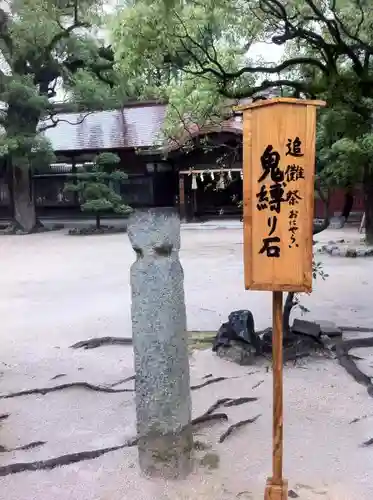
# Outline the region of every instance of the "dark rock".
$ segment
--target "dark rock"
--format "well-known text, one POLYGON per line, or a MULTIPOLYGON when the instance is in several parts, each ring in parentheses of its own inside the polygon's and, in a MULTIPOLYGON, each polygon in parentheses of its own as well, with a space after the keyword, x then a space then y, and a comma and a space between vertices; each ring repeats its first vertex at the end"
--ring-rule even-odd
POLYGON ((225 347, 230 346, 232 341, 240 341, 248 345, 252 345, 258 354, 261 352, 261 340, 255 331, 253 315, 249 310, 240 310, 229 313, 228 322, 222 324, 217 334, 213 343, 213 351, 216 352, 220 346, 225 347))
POLYGON ((345 255, 346 257, 355 258, 357 257, 357 250, 352 248, 348 248, 345 255))
POLYGON ((213 342, 213 344, 212 349, 215 353, 220 346, 224 347, 228 347, 231 343, 231 340, 235 338, 235 334, 231 327, 229 323, 223 323, 219 329, 217 334, 213 342))
POLYGON ((260 348, 260 341, 257 336, 255 332, 254 319, 252 313, 248 310, 237 310, 239 311, 234 311, 229 314, 228 319, 229 324, 234 333, 236 338, 253 345, 259 352, 260 348))
POLYGON ((335 323, 328 321, 324 321, 321 320, 316 322, 320 325, 321 330, 321 334, 326 335, 331 338, 335 337, 339 337, 342 336, 342 330, 338 327, 337 327, 335 323))
POLYGON ((261 331, 259 335, 261 340, 261 348, 263 352, 270 353, 272 352, 272 328, 268 327, 270 328, 264 329, 266 330, 261 331))
POLYGON ((242 366, 250 365, 254 363, 256 358, 256 349, 252 346, 242 341, 236 340, 231 340, 229 346, 219 346, 216 351, 217 355, 221 358, 229 361, 234 362, 242 366))
POLYGON ((336 358, 336 344, 335 340, 334 340, 327 335, 322 334, 320 337, 320 340, 323 346, 324 350, 328 352, 330 357, 332 358, 336 358))
POLYGON ((289 498, 299 498, 299 495, 293 490, 289 490, 288 495, 289 498))
POLYGON ((293 323, 292 330, 293 333, 301 335, 305 335, 316 338, 319 338, 321 334, 321 329, 320 324, 313 322, 307 321, 305 320, 295 319, 293 323))

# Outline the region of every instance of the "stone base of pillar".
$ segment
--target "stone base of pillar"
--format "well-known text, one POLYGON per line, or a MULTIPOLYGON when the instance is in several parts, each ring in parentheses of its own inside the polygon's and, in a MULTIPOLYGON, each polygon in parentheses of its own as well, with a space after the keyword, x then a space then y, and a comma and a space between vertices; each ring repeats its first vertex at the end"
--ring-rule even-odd
POLYGON ((164 435, 150 435, 140 438, 138 445, 139 458, 140 468, 145 475, 153 477, 160 477, 166 479, 184 479, 191 471, 192 465, 191 456, 193 444, 193 440, 190 429, 183 429, 180 433, 164 435))

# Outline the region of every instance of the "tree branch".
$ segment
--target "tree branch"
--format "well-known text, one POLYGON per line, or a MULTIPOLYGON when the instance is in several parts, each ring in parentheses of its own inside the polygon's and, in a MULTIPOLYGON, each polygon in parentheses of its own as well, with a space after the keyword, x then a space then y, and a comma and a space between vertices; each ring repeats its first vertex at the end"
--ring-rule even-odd
POLYGON ((260 8, 269 16, 279 21, 279 28, 283 33, 272 36, 272 42, 281 45, 290 40, 298 39, 305 41, 322 55, 327 58, 327 65, 337 71, 336 64, 336 60, 341 56, 345 56, 352 61, 354 71, 360 77, 364 72, 364 66, 360 60, 358 51, 364 50, 372 53, 373 47, 362 40, 357 35, 364 21, 363 14, 363 10, 359 0, 355 0, 361 13, 361 17, 355 35, 350 31, 340 17, 337 10, 336 2, 332 1, 329 5, 329 9, 332 13, 334 18, 328 17, 316 3, 314 0, 304 0, 307 5, 312 11, 313 15, 307 17, 298 12, 299 20, 298 24, 294 22, 297 16, 289 17, 285 7, 280 0, 260 0, 260 8), (332 43, 328 42, 325 37, 306 27, 308 21, 315 22, 323 25, 331 37, 332 43), (355 43, 350 44, 342 36, 344 35, 355 43))
MULTIPOLYGON (((224 69, 218 60, 218 56, 212 40, 210 44, 214 55, 212 56, 207 48, 190 36, 185 24, 178 14, 175 14, 185 32, 184 37, 202 53, 207 59, 207 64, 211 63, 215 67, 206 66, 204 61, 199 58, 196 53, 192 51, 182 39, 182 37, 179 37, 184 50, 190 55, 193 60, 201 69, 200 71, 187 70, 189 73, 199 76, 210 73, 220 80, 224 82, 235 80, 246 74, 255 74, 259 73, 268 74, 276 74, 288 69, 303 65, 310 65, 319 69, 324 73, 328 74, 328 67, 316 58, 308 57, 297 57, 289 59, 275 66, 246 66, 234 72, 229 72, 224 69)), ((281 9, 287 14, 281 5, 281 9)))
POLYGON ((38 133, 42 133, 49 129, 54 128, 60 123, 67 123, 74 126, 77 125, 82 124, 87 117, 89 115, 93 113, 94 111, 90 112, 87 112, 82 118, 78 120, 74 123, 66 119, 56 117, 56 115, 52 114, 43 120, 44 122, 49 120, 53 123, 47 124, 46 124, 38 128, 38 133))
POLYGON ((69 37, 74 30, 80 28, 90 28, 90 24, 86 22, 81 22, 77 21, 71 25, 65 28, 59 23, 58 23, 61 28, 62 31, 54 36, 51 40, 47 47, 46 52, 50 52, 54 49, 58 42, 59 42, 64 39, 69 37))
POLYGON ((57 43, 65 38, 69 38, 69 37, 74 30, 78 28, 90 28, 91 24, 85 21, 79 21, 79 10, 78 8, 79 0, 73 0, 73 4, 66 7, 72 7, 73 11, 73 22, 70 26, 66 27, 63 26, 60 21, 56 21, 61 29, 61 32, 56 34, 49 43, 47 47, 47 52, 51 52, 55 47, 57 43))
POLYGON ((258 93, 263 91, 276 88, 287 87, 293 89, 296 97, 303 93, 311 98, 315 97, 310 87, 306 83, 298 81, 294 81, 287 79, 280 79, 276 80, 267 80, 263 81, 260 85, 252 87, 246 87, 241 89, 235 90, 231 90, 223 85, 219 90, 219 93, 227 98, 240 99, 253 96, 258 93))

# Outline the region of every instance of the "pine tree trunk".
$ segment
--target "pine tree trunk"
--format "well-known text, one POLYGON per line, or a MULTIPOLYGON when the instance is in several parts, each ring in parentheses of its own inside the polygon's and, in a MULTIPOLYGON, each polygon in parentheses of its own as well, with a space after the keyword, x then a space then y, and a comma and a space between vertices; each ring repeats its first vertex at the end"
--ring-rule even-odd
POLYGON ((100 215, 98 214, 96 214, 96 229, 100 229, 101 225, 100 215))
POLYGON ((373 244, 373 173, 368 164, 364 168, 363 186, 364 196, 365 223, 366 242, 369 244, 373 244))
POLYGON ((32 146, 25 146, 25 137, 29 137, 33 135, 37 136, 37 125, 40 118, 40 111, 33 112, 28 108, 23 108, 24 104, 18 99, 10 99, 8 103, 7 117, 5 125, 6 134, 10 137, 20 137, 20 141, 21 147, 8 157, 9 190, 11 194, 10 198, 12 204, 13 222, 16 228, 28 233, 33 232, 40 224, 37 223, 29 160, 32 146))
POLYGON ((354 197, 352 193, 352 191, 350 188, 346 190, 344 204, 343 209, 341 214, 345 219, 346 223, 353 207, 354 197))
POLYGON ((13 202, 13 216, 16 227, 25 232, 29 233, 35 230, 37 226, 35 207, 32 190, 32 184, 30 169, 28 168, 21 168, 13 166, 12 171, 13 171, 12 188, 12 194, 11 198, 13 202))

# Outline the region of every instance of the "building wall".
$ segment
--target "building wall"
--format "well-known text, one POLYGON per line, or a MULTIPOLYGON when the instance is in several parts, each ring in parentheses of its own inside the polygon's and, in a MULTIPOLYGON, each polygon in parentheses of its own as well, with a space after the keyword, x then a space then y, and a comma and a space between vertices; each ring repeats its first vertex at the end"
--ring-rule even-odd
MULTIPOLYGON (((337 189, 332 192, 330 203, 330 213, 333 215, 339 215, 343 209, 344 201, 345 189, 337 189)), ((363 214, 364 210, 364 200, 363 193, 361 187, 356 187, 353 193, 354 197, 354 201, 353 206, 351 212, 358 216, 363 214)), ((324 217, 324 206, 321 200, 315 198, 315 216, 320 218, 324 217)))

